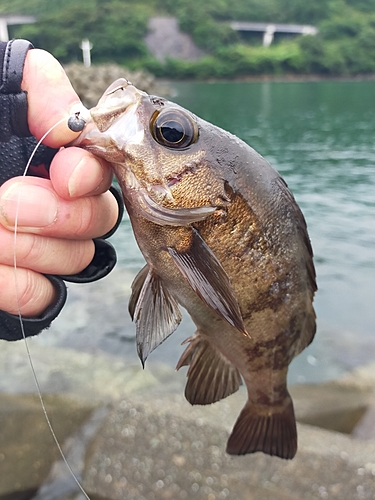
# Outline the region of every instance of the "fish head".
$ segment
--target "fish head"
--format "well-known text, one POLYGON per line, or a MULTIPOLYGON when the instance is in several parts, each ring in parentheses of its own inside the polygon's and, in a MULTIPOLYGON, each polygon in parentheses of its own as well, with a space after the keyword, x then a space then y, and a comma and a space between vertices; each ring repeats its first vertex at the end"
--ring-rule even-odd
MULTIPOLYGON (((200 119, 190 112, 166 99, 150 95, 140 90, 124 79, 118 79, 107 89, 95 107, 90 110, 89 118, 79 138, 72 144, 88 150, 110 162, 122 188, 125 199, 136 202, 151 211, 159 210, 163 211, 176 210, 182 215, 181 209, 190 210, 189 222, 203 219, 214 212, 218 207, 228 202, 224 178, 220 173, 215 155, 217 150, 212 143, 216 141, 220 144, 220 138, 217 133, 220 129, 200 119), (205 131, 207 127, 216 129, 216 135, 205 131)), ((185 222, 177 217, 173 225, 185 222)), ((156 217, 154 222, 161 223, 165 219, 156 217)))

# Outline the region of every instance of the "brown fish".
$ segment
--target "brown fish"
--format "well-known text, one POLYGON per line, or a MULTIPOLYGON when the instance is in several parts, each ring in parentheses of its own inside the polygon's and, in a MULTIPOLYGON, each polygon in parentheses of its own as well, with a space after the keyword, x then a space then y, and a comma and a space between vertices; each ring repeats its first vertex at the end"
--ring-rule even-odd
POLYGON ((296 455, 297 438, 293 404, 285 384, 289 363, 314 339, 315 315, 312 303, 316 286, 312 252, 304 218, 285 182, 273 168, 249 146, 231 134, 201 119, 166 99, 148 95, 121 78, 109 87, 95 108, 90 110, 90 117, 76 144, 109 161, 122 188, 125 203, 138 244, 147 262, 133 282, 129 310, 136 324, 138 354, 143 364, 149 354, 175 330, 181 320, 180 305, 188 311, 197 327, 176 367, 188 366, 185 396, 191 404, 210 404, 236 392, 244 379, 248 393, 248 399, 229 438, 227 452, 231 454, 244 454, 259 451, 289 459, 296 455))

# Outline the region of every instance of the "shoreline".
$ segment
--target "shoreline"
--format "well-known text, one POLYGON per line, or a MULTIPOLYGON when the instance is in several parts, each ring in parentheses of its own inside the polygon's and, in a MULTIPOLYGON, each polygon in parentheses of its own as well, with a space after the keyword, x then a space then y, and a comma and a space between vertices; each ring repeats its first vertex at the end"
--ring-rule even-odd
POLYGON ((338 82, 352 82, 375 81, 375 73, 371 74, 347 75, 329 76, 317 74, 303 74, 299 75, 290 73, 289 74, 275 75, 271 74, 253 75, 240 76, 232 79, 222 78, 215 78, 199 79, 187 78, 182 80, 180 79, 155 78, 158 84, 166 85, 170 84, 191 82, 202 83, 230 83, 234 82, 243 83, 260 83, 264 82, 287 83, 292 83, 296 82, 300 83, 321 82, 329 81, 338 82))

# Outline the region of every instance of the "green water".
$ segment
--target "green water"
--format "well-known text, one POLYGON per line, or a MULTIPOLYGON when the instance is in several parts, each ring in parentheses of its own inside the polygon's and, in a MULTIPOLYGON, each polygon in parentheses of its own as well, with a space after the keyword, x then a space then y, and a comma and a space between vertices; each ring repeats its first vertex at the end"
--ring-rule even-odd
MULTIPOLYGON (((293 378, 300 381, 334 377, 340 372, 358 364, 375 360, 375 82, 345 82, 279 83, 266 82, 262 83, 173 83, 174 101, 243 139, 267 159, 283 176, 292 190, 305 215, 314 250, 319 289, 315 302, 318 321, 318 334, 313 344, 294 364, 291 371, 293 378)), ((129 227, 125 224, 126 251, 120 255, 120 263, 133 269, 139 267, 142 261, 135 246, 129 246, 129 227)), ((161 350, 160 356, 166 356, 165 351, 161 350)))

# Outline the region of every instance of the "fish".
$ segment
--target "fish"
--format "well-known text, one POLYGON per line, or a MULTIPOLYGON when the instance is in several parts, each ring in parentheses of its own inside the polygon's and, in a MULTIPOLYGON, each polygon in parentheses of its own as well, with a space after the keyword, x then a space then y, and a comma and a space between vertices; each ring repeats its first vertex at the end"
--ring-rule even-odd
POLYGON ((187 310, 196 326, 196 332, 185 341, 186 347, 176 368, 187 367, 186 398, 192 405, 208 405, 234 394, 244 382, 247 390, 247 401, 237 420, 229 437, 226 450, 228 454, 237 455, 259 452, 292 460, 297 450, 297 431, 292 399, 287 388, 288 365, 314 338, 316 327, 313 299, 317 288, 312 249, 304 217, 285 181, 265 159, 246 143, 230 133, 208 122, 165 98, 150 95, 138 89, 125 79, 119 79, 109 86, 95 107, 89 110, 84 128, 74 144, 110 162, 120 186, 135 237, 146 263, 133 281, 129 309, 136 328, 137 351, 143 365, 150 353, 175 331, 181 320, 181 307, 187 310))

